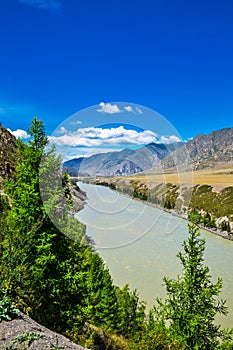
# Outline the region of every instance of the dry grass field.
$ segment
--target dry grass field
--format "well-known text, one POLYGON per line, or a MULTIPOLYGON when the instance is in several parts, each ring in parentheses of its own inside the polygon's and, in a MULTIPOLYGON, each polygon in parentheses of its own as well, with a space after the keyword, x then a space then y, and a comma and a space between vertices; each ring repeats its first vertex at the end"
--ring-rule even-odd
POLYGON ((233 168, 226 169, 211 169, 201 170, 190 172, 179 172, 159 174, 137 175, 129 176, 125 178, 132 180, 137 180, 148 183, 152 184, 161 183, 186 184, 207 184, 216 186, 219 185, 223 187, 233 186, 233 168))

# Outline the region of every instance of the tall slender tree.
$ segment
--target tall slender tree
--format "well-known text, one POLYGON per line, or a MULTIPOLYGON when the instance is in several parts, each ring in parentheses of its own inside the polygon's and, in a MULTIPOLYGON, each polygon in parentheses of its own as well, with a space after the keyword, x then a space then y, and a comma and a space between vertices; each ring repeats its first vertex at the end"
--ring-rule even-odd
POLYGON ((220 294, 222 286, 222 281, 220 277, 214 285, 211 280, 208 267, 204 265, 204 260, 205 240, 200 237, 199 229, 193 224, 189 224, 189 235, 183 244, 184 252, 179 252, 177 256, 180 260, 183 267, 183 276, 178 276, 177 280, 171 279, 164 277, 164 283, 166 287, 168 298, 164 301, 157 299, 158 304, 155 310, 155 317, 157 321, 161 323, 170 334, 171 338, 180 340, 186 349, 193 350, 199 349, 204 350, 215 350, 219 344, 219 341, 223 335, 219 325, 215 324, 215 316, 220 313, 226 315, 227 311, 225 305, 225 301, 215 299, 220 294))

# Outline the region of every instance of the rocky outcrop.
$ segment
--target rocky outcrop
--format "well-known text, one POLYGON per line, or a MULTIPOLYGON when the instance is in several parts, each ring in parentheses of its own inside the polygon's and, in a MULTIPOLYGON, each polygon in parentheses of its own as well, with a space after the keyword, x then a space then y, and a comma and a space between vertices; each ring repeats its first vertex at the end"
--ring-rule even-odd
POLYGON ((72 211, 74 215, 75 214, 79 211, 84 208, 85 202, 87 198, 86 192, 82 191, 79 186, 74 182, 76 181, 72 181, 71 193, 73 202, 73 207, 72 211))
POLYGON ((38 350, 55 349, 78 350, 89 350, 85 348, 72 342, 67 338, 59 334, 54 332, 39 324, 32 319, 21 312, 19 312, 16 318, 10 321, 2 321, 0 324, 0 349, 25 349, 38 350))
POLYGON ((16 143, 16 139, 8 130, 1 126, 0 127, 0 178, 4 179, 9 177, 13 174, 17 157, 16 148, 17 148, 16 143))
POLYGON ((193 170, 215 167, 218 163, 227 162, 233 162, 233 128, 227 128, 215 131, 207 135, 200 134, 184 145, 180 148, 176 150, 166 157, 161 163, 163 169, 176 168, 182 167, 183 168, 188 167, 186 168, 192 167, 193 170))

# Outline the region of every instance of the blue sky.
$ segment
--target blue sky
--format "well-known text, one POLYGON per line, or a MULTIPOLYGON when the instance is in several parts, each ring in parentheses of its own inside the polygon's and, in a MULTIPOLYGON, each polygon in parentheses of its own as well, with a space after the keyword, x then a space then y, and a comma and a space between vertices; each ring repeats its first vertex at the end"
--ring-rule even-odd
MULTIPOLYGON (((123 101, 127 103, 123 106, 145 106, 158 112, 170 123, 184 140, 201 133, 206 133, 225 127, 233 127, 233 0, 227 0, 133 0, 0 0, 0 120, 4 126, 13 130, 19 129, 27 130, 34 115, 43 120, 48 134, 54 133, 65 120, 75 113, 90 106, 98 105, 100 109, 107 106, 118 106, 115 101, 123 101)), ((121 113, 110 113, 104 110, 88 117, 89 125, 79 124, 80 128, 92 127, 103 124, 99 116, 105 114, 105 123, 121 122, 114 117, 121 113)), ((145 114, 142 116, 147 125, 138 125, 146 130, 156 132, 156 119, 145 114)), ((131 114, 130 124, 138 123, 131 114)), ((164 138, 173 134, 164 133, 164 138)))

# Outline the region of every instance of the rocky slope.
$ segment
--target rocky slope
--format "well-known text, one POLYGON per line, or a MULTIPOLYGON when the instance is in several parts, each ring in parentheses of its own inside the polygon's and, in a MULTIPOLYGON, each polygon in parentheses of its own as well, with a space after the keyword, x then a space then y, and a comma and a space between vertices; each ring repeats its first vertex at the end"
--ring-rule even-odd
POLYGON ((161 163, 162 169, 167 169, 177 167, 189 168, 191 166, 193 170, 215 167, 220 163, 233 162, 233 128, 225 128, 220 130, 214 131, 207 135, 200 134, 198 135, 186 144, 185 144, 180 148, 176 150, 166 157, 161 163))
POLYGON ((17 149, 16 142, 16 138, 6 129, 0 125, 0 183, 2 178, 3 179, 4 179, 12 175, 14 171, 14 167, 17 159, 16 147, 17 149))
POLYGON ((17 317, 10 321, 2 321, 0 324, 0 349, 25 349, 38 350, 55 349, 78 350, 89 350, 72 342, 67 338, 59 334, 54 332, 39 324, 29 317, 24 314, 19 312, 17 317))

